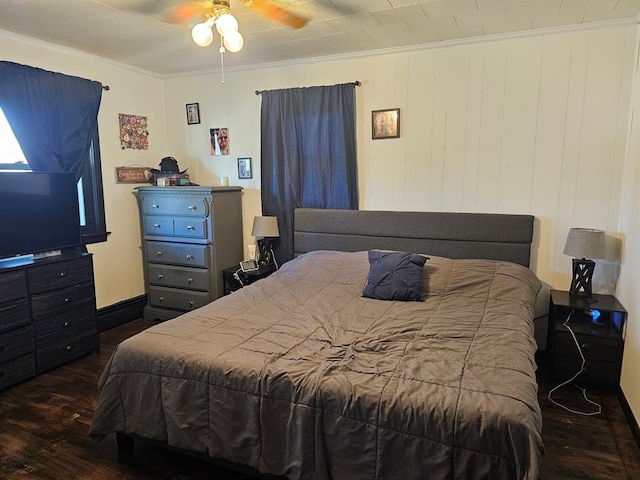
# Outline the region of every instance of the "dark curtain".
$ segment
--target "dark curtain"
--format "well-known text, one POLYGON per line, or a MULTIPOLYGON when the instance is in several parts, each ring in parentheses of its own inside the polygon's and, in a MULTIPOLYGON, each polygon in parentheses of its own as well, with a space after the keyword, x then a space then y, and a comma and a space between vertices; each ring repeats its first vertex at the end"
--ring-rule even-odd
POLYGON ((102 83, 5 61, 0 61, 0 105, 32 170, 53 172, 60 171, 75 173, 77 180, 82 174, 83 166, 88 156, 97 123, 97 117, 102 95, 102 83))
POLYGON ((276 258, 280 264, 293 258, 293 211, 297 207, 316 208, 358 209, 355 107, 355 85, 350 83, 338 85, 263 91, 261 113, 261 191, 263 216, 278 216, 280 239, 274 243, 276 258))

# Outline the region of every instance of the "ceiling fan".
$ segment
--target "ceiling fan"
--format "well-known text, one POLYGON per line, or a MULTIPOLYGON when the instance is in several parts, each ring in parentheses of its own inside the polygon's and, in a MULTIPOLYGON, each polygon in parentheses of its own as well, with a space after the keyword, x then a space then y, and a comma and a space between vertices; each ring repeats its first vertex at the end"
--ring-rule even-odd
MULTIPOLYGON (((143 13, 148 13, 161 16, 168 23, 192 25, 192 40, 198 45, 204 47, 208 46, 212 43, 214 34, 214 25, 220 35, 221 45, 219 50, 221 57, 222 68, 224 68, 223 55, 226 51, 237 52, 242 49, 244 42, 242 35, 238 32, 238 22, 231 13, 231 0, 147 0, 133 9, 143 13)), ((263 17, 294 29, 300 29, 308 23, 308 18, 295 12, 291 9, 281 5, 280 0, 236 0, 252 12, 263 17)), ((350 15, 358 12, 345 0, 314 0, 326 7, 344 15, 350 15), (347 2, 341 5, 341 1, 347 2)))
MULTIPOLYGON (((200 23, 195 24, 192 29, 192 39, 198 45, 204 47, 210 45, 213 39, 213 25, 221 36, 221 54, 225 50, 232 52, 237 52, 241 50, 244 42, 242 36, 238 30, 238 22, 231 13, 230 0, 190 0, 181 2, 172 9, 168 20, 172 23, 193 23, 195 19, 205 19, 200 23)), ((302 28, 307 23, 308 19, 289 10, 270 0, 239 0, 239 2, 247 7, 254 13, 296 29, 302 28)))
MULTIPOLYGON (((174 7, 170 15, 169 21, 176 23, 187 23, 193 21, 194 18, 203 17, 218 16, 231 13, 230 0, 192 0, 190 1, 185 1, 174 7)), ((297 29, 302 28, 308 22, 307 18, 296 13, 272 0, 239 0, 239 2, 250 9, 253 13, 282 24, 297 29)))
MULTIPOLYGON (((147 3, 146 11, 150 13, 159 8, 164 10, 164 17, 167 22, 193 25, 192 32, 192 39, 198 46, 207 47, 212 43, 214 35, 214 25, 220 36, 221 43, 219 51, 221 56, 222 72, 224 68, 223 54, 227 51, 236 53, 242 49, 244 42, 242 35, 238 32, 238 23, 236 19, 231 13, 231 0, 170 0, 156 1, 151 4, 147 3), (168 12, 165 8, 168 4, 172 5, 168 12), (193 24, 200 20, 200 23, 193 24)), ((274 0, 237 0, 243 5, 249 8, 252 12, 295 29, 301 28, 309 22, 307 18, 279 5, 274 0)))

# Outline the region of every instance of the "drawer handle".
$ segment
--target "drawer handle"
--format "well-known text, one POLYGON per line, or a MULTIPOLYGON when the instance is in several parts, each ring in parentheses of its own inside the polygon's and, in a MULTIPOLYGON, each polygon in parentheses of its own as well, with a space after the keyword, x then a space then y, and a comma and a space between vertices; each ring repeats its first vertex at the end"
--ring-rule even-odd
POLYGON ((154 228, 161 228, 161 224, 156 223, 155 225, 154 223, 154 228))
POLYGON ((188 285, 189 284, 193 283, 194 279, 191 277, 190 276, 187 280, 188 285))
POLYGON ((162 256, 163 254, 163 252, 161 251, 157 251, 156 254, 158 256, 162 256))
POLYGON ((158 274, 158 279, 161 280, 165 277, 164 276, 163 274, 158 274))
POLYGON ((193 230, 191 231, 195 230, 195 227, 191 225, 189 225, 188 227, 187 225, 187 230, 193 230))
POLYGON ((159 301, 161 304, 164 300, 164 297, 159 297, 159 301))
POLYGON ((584 343, 580 345, 583 350, 590 350, 592 348, 592 344, 590 343, 584 343))
POLYGON ((59 273, 59 277, 61 278, 66 276, 66 274, 64 271, 59 273))
POLYGON ((197 208, 197 207, 193 205, 189 205, 188 208, 188 210, 196 210, 197 208))
POLYGON ((71 351, 73 349, 73 345, 67 345, 66 347, 66 351, 71 351))
POLYGON ((187 260, 191 260, 195 258, 194 257, 192 254, 187 254, 186 257, 187 260))
POLYGON ((194 303, 195 302, 191 301, 189 303, 189 308, 192 309, 194 305, 194 303))
POLYGON ((67 304, 71 302, 73 300, 70 298, 66 297, 65 299, 64 297, 63 304, 67 304))
POLYGON ((152 208, 157 209, 159 208, 159 204, 152 204, 152 208))
POLYGON ((63 327, 69 327, 71 324, 71 322, 69 321, 65 321, 63 325, 63 327))

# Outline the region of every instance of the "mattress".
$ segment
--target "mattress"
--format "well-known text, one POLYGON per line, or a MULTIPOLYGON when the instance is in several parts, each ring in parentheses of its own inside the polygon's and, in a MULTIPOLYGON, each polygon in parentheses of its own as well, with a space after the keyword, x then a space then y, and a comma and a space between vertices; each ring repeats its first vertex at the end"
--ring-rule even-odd
POLYGON ((99 382, 100 396, 89 434, 98 439, 117 431, 252 467, 263 473, 298 479, 466 479, 536 479, 540 476, 541 416, 537 395, 533 309, 541 283, 528 268, 508 262, 430 257, 424 268, 425 301, 407 302, 376 300, 360 296, 369 272, 367 252, 314 251, 295 258, 269 277, 192 312, 154 326, 118 345, 99 382))

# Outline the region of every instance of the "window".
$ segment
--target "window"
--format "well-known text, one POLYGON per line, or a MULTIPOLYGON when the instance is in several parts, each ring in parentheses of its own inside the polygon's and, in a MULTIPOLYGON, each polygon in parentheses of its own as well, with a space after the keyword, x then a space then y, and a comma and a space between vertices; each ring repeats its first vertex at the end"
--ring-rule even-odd
POLYGON ((97 124, 96 125, 88 157, 85 161, 84 172, 79 181, 79 197, 81 210, 81 217, 84 212, 84 223, 81 223, 83 232, 83 237, 86 244, 103 242, 107 240, 106 222, 105 220, 102 175, 98 129, 97 124))
POLYGON ((6 119, 1 107, 0 108, 0 170, 10 171, 21 170, 30 170, 29 166, 21 148, 16 139, 12 129, 6 119))
MULTIPOLYGON (((88 158, 85 161, 83 173, 78 183, 78 194, 80 210, 80 221, 85 244, 96 243, 106 241, 107 237, 105 218, 98 130, 96 125, 88 158)), ((16 138, 0 107, 0 171, 19 171, 30 172, 31 169, 16 138)))

